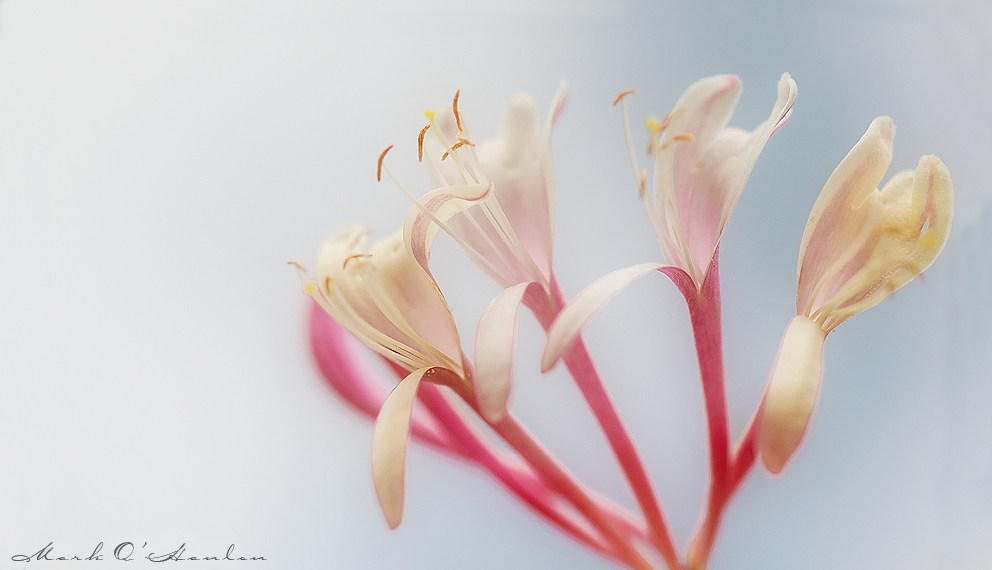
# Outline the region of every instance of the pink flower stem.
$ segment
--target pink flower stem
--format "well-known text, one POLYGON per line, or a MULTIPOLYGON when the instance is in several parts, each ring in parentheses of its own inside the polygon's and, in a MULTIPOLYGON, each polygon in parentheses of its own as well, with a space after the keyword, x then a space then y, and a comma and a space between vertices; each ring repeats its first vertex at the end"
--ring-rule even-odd
POLYGON ((705 567, 712 548, 723 512, 736 484, 732 481, 733 475, 731 466, 728 409, 725 386, 722 339, 721 304, 717 248, 713 255, 702 284, 698 289, 684 273, 678 274, 672 270, 662 270, 671 277, 686 299, 690 315, 700 370, 709 435, 711 482, 705 516, 690 546, 688 567, 692 570, 701 570, 705 567))
POLYGON ((434 416, 438 419, 467 457, 487 470, 511 492, 550 522, 583 544, 609 558, 615 558, 616 550, 607 546, 601 537, 594 536, 558 508, 553 499, 555 494, 531 473, 514 466, 488 443, 480 435, 445 397, 441 389, 436 385, 424 383, 417 394, 434 416))
POLYGON ((636 550, 623 530, 631 525, 615 520, 615 513, 604 510, 593 498, 555 458, 540 445, 512 414, 508 413, 502 421, 492 425, 493 429, 512 447, 542 476, 549 487, 554 488, 597 527, 617 550, 615 559, 635 569, 652 570, 652 565, 636 550))
MULTIPOLYGON (((659 501, 640 454, 629 432, 626 428, 590 356, 583 339, 579 336, 562 356, 565 364, 610 445, 649 527, 653 543, 670 567, 676 569, 681 567, 671 533, 663 515, 659 501)), ((553 275, 550 294, 525 296, 525 301, 546 332, 567 301, 556 279, 553 275)))
MULTIPOLYGON (((638 570, 652 570, 652 567, 634 547, 629 539, 629 531, 638 527, 617 509, 604 507, 568 470, 528 432, 510 412, 502 421, 488 424, 543 480, 546 487, 552 489, 573 505, 592 525, 598 529, 615 550, 611 558, 638 570)), ((479 413, 475 392, 470 389, 455 389, 456 394, 464 400, 475 412, 479 413)), ((467 358, 463 363, 464 371, 470 385, 473 371, 467 358)))

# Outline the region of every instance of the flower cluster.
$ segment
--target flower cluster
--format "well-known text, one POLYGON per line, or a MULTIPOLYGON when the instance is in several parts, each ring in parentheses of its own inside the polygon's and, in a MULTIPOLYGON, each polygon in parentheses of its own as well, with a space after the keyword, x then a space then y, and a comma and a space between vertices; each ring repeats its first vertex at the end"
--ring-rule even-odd
POLYGON ((346 401, 375 419, 372 448, 372 475, 379 502, 389 527, 399 526, 403 514, 406 447, 411 437, 480 467, 546 520, 591 549, 629 568, 705 569, 724 509, 759 457, 770 472, 779 473, 799 448, 814 410, 822 376, 825 336, 848 318, 876 304, 929 267, 947 241, 953 210, 953 191, 948 171, 936 156, 924 156, 915 170, 898 173, 878 192, 877 187, 891 160, 894 126, 888 117, 879 117, 832 174, 815 203, 800 246, 797 286, 797 316, 788 324, 764 396, 747 431, 731 446, 724 375, 718 258, 721 237, 765 143, 788 122, 799 90, 789 74, 782 74, 769 118, 750 131, 727 127, 741 92, 741 79, 731 75, 704 78, 689 87, 664 119, 647 120, 653 174, 639 168, 630 132, 625 90, 618 97, 636 184, 658 238, 666 263, 649 262, 612 271, 568 301, 560 289, 553 267, 553 174, 549 141, 568 97, 562 83, 544 120, 531 98, 519 97, 508 108, 499 139, 478 145, 471 137, 456 94, 450 106, 426 113, 429 122, 419 133, 417 149, 435 189, 418 198, 407 191, 379 156, 379 167, 413 202, 400 231, 368 247, 368 231, 355 225, 338 233, 321 249, 314 272, 300 267, 306 293, 315 301, 311 317, 311 342, 321 372, 346 401), (710 486, 707 506, 687 551, 673 540, 656 492, 636 446, 614 406, 581 335, 582 328, 612 298, 635 279, 657 272, 667 275, 686 299, 697 350, 709 432, 710 486), (587 488, 541 445, 510 411, 517 315, 525 305, 547 332, 541 366, 546 371, 562 361, 593 413, 628 484, 640 512, 629 512, 587 488), (431 249, 439 232, 450 234, 471 260, 502 289, 479 316, 471 357, 465 353, 449 307, 429 266, 431 249), (362 357, 351 344, 352 334, 390 363, 397 378, 383 381, 364 367, 362 357))

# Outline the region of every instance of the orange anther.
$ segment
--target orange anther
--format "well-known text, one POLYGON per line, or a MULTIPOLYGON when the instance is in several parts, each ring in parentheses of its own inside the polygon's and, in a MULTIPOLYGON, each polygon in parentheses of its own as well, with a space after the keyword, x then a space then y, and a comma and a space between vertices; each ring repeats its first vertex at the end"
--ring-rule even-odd
POLYGON ((615 98, 613 102, 613 106, 616 106, 624 97, 628 95, 634 94, 638 91, 632 87, 631 89, 627 89, 620 92, 615 98))
POLYGON ((452 108, 458 130, 458 134, 457 137, 460 138, 463 132, 463 128, 458 107, 458 102, 460 95, 460 89, 458 89, 453 99, 452 108))
MULTIPOLYGON (((348 262, 354 259, 363 258, 368 258, 372 257, 371 254, 365 253, 360 254, 354 254, 349 256, 344 259, 342 266, 343 269, 347 267, 348 262)), ((327 279, 329 280, 329 276, 327 279)))
POLYGON ((377 181, 381 181, 381 176, 382 164, 385 156, 388 152, 395 145, 391 144, 382 151, 378 158, 377 171, 377 181))
POLYGON ((418 162, 422 162, 423 156, 423 150, 424 138, 426 133, 431 126, 431 124, 429 123, 421 129, 418 138, 418 162))

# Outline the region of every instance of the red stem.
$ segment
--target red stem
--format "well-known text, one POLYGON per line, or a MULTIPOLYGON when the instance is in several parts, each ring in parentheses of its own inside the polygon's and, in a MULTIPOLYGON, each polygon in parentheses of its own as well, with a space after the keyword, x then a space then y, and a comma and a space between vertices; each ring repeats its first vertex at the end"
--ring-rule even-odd
MULTIPOLYGON (((649 527, 653 543, 671 568, 676 569, 681 567, 671 533, 665 520, 657 496, 638 449, 620 416, 590 356, 583 339, 579 336, 563 354, 563 361, 600 426, 624 474, 649 527)), ((550 294, 525 295, 525 302, 546 332, 567 301, 557 281, 553 276, 550 294)))
POLYGON ((617 549, 615 559, 637 569, 652 570, 652 565, 635 549, 619 527, 631 527, 631 524, 614 520, 615 513, 608 512, 601 508, 592 497, 556 459, 540 445, 512 414, 508 413, 502 421, 492 425, 493 429, 509 444, 545 479, 548 486, 556 490, 571 503, 597 527, 601 530, 617 549))
MULTIPOLYGON (((611 557, 637 570, 653 570, 651 566, 633 546, 626 531, 638 528, 635 524, 627 519, 626 515, 614 508, 604 508, 584 486, 548 451, 527 431, 509 411, 503 420, 488 425, 517 452, 526 463, 541 477, 548 488, 553 489, 568 501, 598 529, 617 551, 611 557)), ((470 389, 452 388, 475 412, 479 413, 475 392, 470 389)), ((474 370, 466 358, 463 362, 464 374, 470 385, 474 370)))
POLYGON ((442 424, 468 457, 487 470, 509 490, 540 514, 580 542, 609 558, 615 558, 615 550, 606 546, 601 538, 592 535, 556 507, 551 498, 555 494, 531 473, 512 467, 509 461, 492 448, 468 423, 457 410, 444 396, 439 387, 425 382, 419 389, 418 396, 432 413, 442 424))
POLYGON ((689 310, 700 370, 709 436, 711 480, 706 513, 690 546, 688 567, 693 570, 704 569, 714 543, 721 518, 727 503, 753 462, 753 447, 745 437, 741 451, 731 460, 728 411, 723 357, 718 248, 714 253, 702 283, 699 287, 681 270, 663 269, 684 295, 689 310))

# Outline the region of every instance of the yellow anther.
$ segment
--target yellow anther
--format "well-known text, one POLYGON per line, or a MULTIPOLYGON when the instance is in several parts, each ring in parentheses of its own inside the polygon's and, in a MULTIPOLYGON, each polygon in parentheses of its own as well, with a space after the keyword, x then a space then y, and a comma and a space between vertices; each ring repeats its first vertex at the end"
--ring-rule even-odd
POLYGON ((620 92, 615 98, 613 102, 613 106, 616 106, 624 97, 628 95, 634 94, 638 91, 632 87, 631 89, 627 89, 620 92))
MULTIPOLYGON (((458 136, 457 139, 459 142, 459 146, 461 145, 476 146, 475 143, 466 138, 462 136, 458 136)), ((458 147, 454 147, 452 148, 456 148, 458 147)))
POLYGON ((381 181, 382 164, 385 156, 388 152, 395 145, 391 144, 382 151, 378 158, 377 169, 377 181, 381 181))

